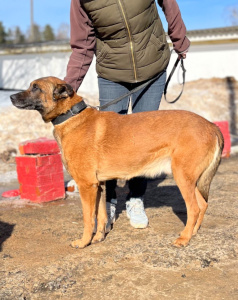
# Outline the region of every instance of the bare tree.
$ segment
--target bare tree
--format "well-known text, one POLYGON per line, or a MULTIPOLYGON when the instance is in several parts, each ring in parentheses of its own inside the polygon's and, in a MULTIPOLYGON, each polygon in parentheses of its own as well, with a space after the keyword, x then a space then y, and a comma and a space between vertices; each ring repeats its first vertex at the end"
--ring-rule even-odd
POLYGON ((228 17, 229 21, 234 26, 238 25, 238 6, 232 6, 234 7, 229 7, 227 10, 228 17))
POLYGON ((68 24, 64 23, 62 23, 59 27, 57 32, 56 39, 58 40, 62 40, 69 39, 69 34, 70 28, 68 24))

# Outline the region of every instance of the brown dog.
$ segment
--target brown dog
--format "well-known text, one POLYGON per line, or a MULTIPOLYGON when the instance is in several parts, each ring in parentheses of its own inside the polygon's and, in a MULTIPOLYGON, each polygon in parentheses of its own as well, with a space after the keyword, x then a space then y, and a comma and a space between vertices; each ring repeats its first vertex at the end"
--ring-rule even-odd
POLYGON ((101 112, 94 108, 86 107, 84 101, 73 91, 72 87, 61 80, 53 77, 47 77, 33 81, 28 90, 12 95, 11 100, 14 105, 21 109, 34 109, 40 112, 44 121, 48 122, 52 121, 54 125, 54 135, 62 151, 62 158, 65 166, 78 185, 82 203, 84 224, 84 230, 82 239, 73 242, 71 246, 82 248, 91 243, 102 241, 105 236, 105 226, 107 222, 107 215, 105 205, 105 190, 103 182, 112 178, 128 179, 138 176, 155 177, 163 172, 167 173, 171 171, 185 201, 187 209, 187 223, 179 238, 174 241, 175 246, 187 246, 193 234, 196 234, 202 222, 206 209, 210 185, 218 167, 223 149, 223 137, 217 126, 196 114, 185 111, 156 111, 139 113, 128 115, 122 115, 112 112, 101 112), (97 232, 93 238, 93 232, 95 220, 97 216, 97 232))

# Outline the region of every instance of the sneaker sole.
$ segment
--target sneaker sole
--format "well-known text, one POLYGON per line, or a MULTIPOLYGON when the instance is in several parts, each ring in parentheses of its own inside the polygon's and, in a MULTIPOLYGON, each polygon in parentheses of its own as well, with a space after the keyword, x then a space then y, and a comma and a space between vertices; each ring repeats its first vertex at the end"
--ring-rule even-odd
MULTIPOLYGON (((130 220, 130 225, 135 228, 138 229, 143 229, 147 227, 148 225, 148 221, 147 224, 134 223, 130 220)), ((127 212, 127 218, 130 219, 130 218, 129 214, 127 212)))
POLYGON ((147 224, 142 224, 134 223, 130 222, 130 225, 135 228, 138 229, 143 229, 147 227, 148 226, 148 222, 147 224))

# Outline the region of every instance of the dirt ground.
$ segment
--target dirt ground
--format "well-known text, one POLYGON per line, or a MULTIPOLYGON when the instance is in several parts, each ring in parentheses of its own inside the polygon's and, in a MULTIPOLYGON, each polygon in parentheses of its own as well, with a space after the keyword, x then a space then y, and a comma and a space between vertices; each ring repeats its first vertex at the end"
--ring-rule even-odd
MULTIPOLYGON (((149 221, 149 227, 141 230, 132 228, 129 224, 125 211, 125 198, 127 191, 127 186, 118 189, 119 197, 117 220, 112 230, 107 236, 104 242, 89 246, 82 250, 70 248, 69 243, 82 234, 83 226, 81 205, 77 194, 70 194, 66 199, 45 204, 34 204, 18 198, 0 199, 0 300, 15 299, 141 299, 194 299, 198 300, 211 299, 238 299, 237 277, 238 273, 238 229, 237 174, 238 156, 233 156, 228 159, 223 159, 221 164, 212 184, 209 202, 209 207, 202 227, 197 236, 192 239, 188 247, 180 249, 174 248, 171 244, 183 227, 186 220, 186 209, 178 189, 171 177, 157 179, 150 181, 145 198, 145 206, 149 221)), ((3 190, 18 184, 14 179, 14 164, 0 164, 0 172, 4 170, 4 174, 10 174, 10 181, 0 184, 3 190)))

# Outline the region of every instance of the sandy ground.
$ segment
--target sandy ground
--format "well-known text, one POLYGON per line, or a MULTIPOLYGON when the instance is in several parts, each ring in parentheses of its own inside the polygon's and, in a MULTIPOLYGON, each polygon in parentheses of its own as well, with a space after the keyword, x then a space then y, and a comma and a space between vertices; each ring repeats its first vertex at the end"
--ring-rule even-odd
MULTIPOLYGON (((81 236, 83 228, 81 206, 78 194, 69 194, 66 199, 45 204, 34 204, 18 198, 5 199, 0 197, 0 300, 17 299, 21 300, 38 299, 176 299, 203 300, 238 299, 237 277, 238 269, 238 228, 237 175, 238 156, 232 156, 223 160, 212 184, 208 210, 198 235, 192 239, 188 247, 179 249, 170 246, 186 223, 186 209, 179 191, 171 177, 159 178, 150 182, 145 197, 145 206, 149 221, 149 227, 143 230, 133 229, 129 224, 125 211, 125 198, 128 191, 127 186, 118 189, 118 197, 117 220, 104 242, 79 250, 69 247, 71 241, 81 236)), ((16 168, 14 161, 14 150, 18 151, 18 143, 24 140, 45 136, 52 137, 52 124, 43 124, 38 112, 20 111, 13 107, 0 108, 1 117, 0 128, 1 139, 0 152, 0 196, 3 191, 18 187, 16 168)), ((233 82, 233 89, 227 88, 227 80, 213 79, 208 82, 202 80, 187 84, 183 97, 176 105, 162 104, 162 108, 175 108, 192 110, 206 117, 212 121, 227 120, 233 124, 233 143, 236 144, 237 113, 237 82, 233 82)), ((169 96, 177 95, 176 88, 169 96)), ((65 173, 65 179, 70 178, 65 173)))
MULTIPOLYGON (((104 242, 90 246, 82 250, 77 250, 70 247, 70 242, 82 234, 83 227, 81 206, 78 195, 70 195, 66 199, 45 204, 35 204, 16 198, 0 200, 0 299, 155 299, 195 299, 199 300, 210 299, 238 299, 237 281, 238 269, 238 230, 237 173, 238 157, 234 156, 228 159, 224 159, 213 182, 210 195, 209 206, 203 225, 197 236, 192 239, 188 247, 181 249, 174 248, 171 244, 183 227, 186 220, 186 210, 180 194, 172 178, 160 178, 149 182, 148 190, 145 196, 145 206, 149 221, 149 227, 142 230, 135 229, 130 226, 125 212, 125 198, 128 187, 118 188, 119 200, 117 219, 112 231, 108 234, 104 242)), ((10 182, 4 185, 9 186, 10 182)))

